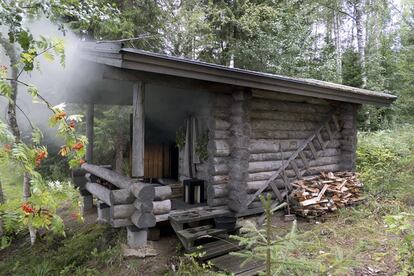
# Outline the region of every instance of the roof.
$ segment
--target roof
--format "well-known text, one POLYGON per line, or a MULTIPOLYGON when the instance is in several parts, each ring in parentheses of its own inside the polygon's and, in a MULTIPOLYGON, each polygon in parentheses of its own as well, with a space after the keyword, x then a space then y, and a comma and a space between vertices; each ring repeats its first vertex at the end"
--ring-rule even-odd
POLYGON ((81 45, 83 57, 91 61, 115 67, 173 76, 225 84, 266 90, 270 93, 279 92, 325 99, 362 104, 372 104, 376 105, 389 106, 397 97, 390 94, 358 88, 322 81, 311 79, 288 77, 279 75, 236 68, 230 68, 225 66, 198 61, 185 58, 166 55, 136 49, 126 48, 122 48, 120 44, 115 44, 88 42, 81 45))

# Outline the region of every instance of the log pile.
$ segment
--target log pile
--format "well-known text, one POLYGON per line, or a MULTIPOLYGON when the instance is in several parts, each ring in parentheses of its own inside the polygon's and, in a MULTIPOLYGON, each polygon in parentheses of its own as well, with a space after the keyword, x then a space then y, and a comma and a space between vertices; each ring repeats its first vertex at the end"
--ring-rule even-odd
POLYGON ((358 203, 364 200, 363 194, 362 193, 363 185, 357 178, 356 174, 352 172, 331 172, 327 173, 321 172, 321 174, 319 175, 295 181, 292 185, 295 189, 291 194, 291 200, 293 204, 292 208, 294 213, 304 217, 314 217, 323 215, 329 212, 335 211, 340 208, 358 203))

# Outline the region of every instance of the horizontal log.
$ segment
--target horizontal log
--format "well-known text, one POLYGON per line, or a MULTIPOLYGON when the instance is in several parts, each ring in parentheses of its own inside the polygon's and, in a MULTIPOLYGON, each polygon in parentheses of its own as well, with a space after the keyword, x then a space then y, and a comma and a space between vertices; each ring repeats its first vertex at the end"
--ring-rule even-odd
POLYGON ((214 175, 211 182, 214 184, 224 184, 229 182, 229 176, 227 175, 214 175))
POLYGON ((85 176, 86 172, 85 170, 81 168, 76 168, 78 169, 73 169, 72 172, 72 177, 81 177, 85 176))
MULTIPOLYGON (((247 191, 249 194, 253 194, 263 186, 266 182, 266 180, 261 180, 263 181, 251 181, 247 182, 247 191)), ((279 189, 281 190, 285 189, 285 185, 282 179, 276 179, 274 182, 279 189)), ((265 191, 270 191, 272 187, 268 187, 265 191)))
POLYGON ((226 130, 214 130, 214 139, 228 139, 230 136, 230 131, 226 130))
POLYGON ((135 181, 128 177, 111 170, 99 166, 86 163, 83 163, 81 167, 88 172, 97 176, 120 188, 129 188, 135 181))
MULTIPOLYGON (((259 161, 255 162, 249 162, 249 166, 248 171, 250 173, 260 172, 275 171, 279 169, 282 165, 283 161, 259 161)), ((336 164, 340 162, 340 156, 331 156, 329 157, 319 157, 315 160, 308 160, 309 166, 312 167, 317 167, 327 165, 336 164)), ((299 168, 305 168, 305 163, 304 165, 303 161, 299 158, 294 160, 299 168)))
POLYGON ((251 173, 269 171, 271 171, 279 169, 282 165, 282 161, 258 161, 256 162, 249 162, 248 172, 251 173))
POLYGON ((285 112, 316 113, 321 113, 326 114, 331 108, 330 106, 302 103, 298 103, 279 101, 268 100, 262 99, 254 98, 251 103, 253 111, 254 110, 276 111, 285 112))
POLYGON ((121 219, 110 219, 109 224, 114 228, 119 228, 128 226, 132 225, 130 218, 125 218, 121 219))
POLYGON ((208 185, 207 190, 207 194, 208 198, 219 198, 228 196, 228 185, 226 184, 219 184, 217 185, 208 185))
POLYGON ((220 206, 227 206, 228 202, 228 198, 226 197, 224 198, 208 198, 207 202, 209 206, 213 207, 220 206))
MULTIPOLYGON (((286 140, 291 139, 295 140, 299 139, 300 140, 304 140, 309 137, 314 133, 314 130, 294 131, 296 130, 257 130, 257 129, 251 131, 251 138, 254 139, 274 139, 272 140, 281 139, 286 140)), ((336 132, 335 134, 334 132, 334 139, 338 139, 342 137, 341 133, 336 132)), ((325 140, 329 139, 329 137, 327 133, 322 131, 322 135, 325 140)))
POLYGON ((169 213, 171 210, 171 200, 167 199, 167 200, 158 201, 154 201, 153 204, 154 205, 153 212, 154 215, 157 215, 169 213))
POLYGON ((155 190, 153 185, 143 183, 139 182, 135 182, 137 183, 131 183, 130 188, 131 193, 138 199, 141 201, 153 201, 155 196, 155 190))
MULTIPOLYGON (((270 161, 274 160, 275 161, 283 159, 287 160, 291 155, 292 155, 293 151, 286 151, 288 152, 283 152, 283 155, 281 152, 273 153, 262 153, 250 154, 249 161, 270 161)), ((328 148, 324 151, 320 151, 319 154, 320 157, 337 156, 339 156, 341 153, 340 149, 336 148, 328 148)), ((304 150, 303 152, 308 159, 312 159, 314 157, 309 149, 308 150, 304 150)))
MULTIPOLYGON (((331 165, 327 165, 315 167, 311 167, 306 175, 311 175, 318 174, 322 171, 327 172, 331 172, 339 171, 340 169, 340 165, 338 164, 329 164, 331 165)), ((276 171, 268 171, 270 172, 250 173, 249 174, 248 181, 257 181, 266 180, 270 178, 275 172, 276 171)), ((295 174, 294 170, 288 169, 286 172, 287 177, 292 178, 292 177, 296 177, 296 172, 295 174)))
MULTIPOLYGON (((251 139, 249 149, 251 154, 262 153, 276 153, 280 152, 280 144, 283 152, 288 151, 295 151, 304 140, 288 139, 290 140, 256 139, 251 139)), ((328 144, 327 148, 337 148, 340 144, 340 140, 334 140, 328 144)))
POLYGON ((304 131, 312 131, 316 129, 317 129, 320 124, 321 123, 313 122, 302 122, 292 121, 270 120, 252 120, 251 123, 252 132, 255 132, 257 130, 281 130, 304 131))
POLYGON ((115 205, 110 207, 110 217, 114 219, 118 219, 127 218, 131 217, 133 213, 134 213, 136 209, 133 204, 125 204, 121 205, 115 205))
POLYGON ((130 204, 134 202, 136 198, 135 197, 131 192, 130 189, 119 189, 117 190, 111 190, 110 200, 112 205, 126 204, 130 204))
POLYGON ((111 190, 99 184, 95 183, 88 183, 90 182, 86 183, 86 190, 90 192, 91 194, 105 203, 109 205, 112 205, 111 198, 110 193, 111 195, 111 190))
POLYGON ((214 123, 213 129, 218 130, 228 130, 230 127, 230 122, 227 121, 222 119, 214 119, 213 125, 214 123))
POLYGON ((133 204, 133 205, 136 210, 140 210, 142 212, 152 212, 154 207, 153 201, 146 201, 144 202, 137 199, 136 199, 133 204))
POLYGON ((329 105, 329 101, 322 99, 316 98, 297 95, 295 95, 284 93, 269 93, 269 91, 262 90, 258 89, 253 89, 252 92, 252 96, 255 98, 260 98, 264 99, 271 100, 294 102, 313 104, 324 105, 329 105))
POLYGON ((214 104, 215 108, 221 108, 219 107, 225 108, 229 108, 231 104, 233 101, 233 99, 231 95, 220 93, 216 93, 218 94, 214 94, 214 104))
POLYGON ((226 119, 230 116, 230 112, 229 108, 216 108, 218 107, 214 108, 213 113, 212 111, 212 116, 215 118, 226 119))
POLYGON ((155 189, 155 193, 154 200, 163 200, 171 198, 172 192, 172 190, 170 186, 166 185, 162 186, 156 186, 155 189))
POLYGON ((212 147, 213 155, 214 156, 219 157, 223 157, 231 155, 230 154, 230 148, 228 142, 225 140, 215 140, 212 142, 213 148, 212 147))
POLYGON ((286 112, 270 111, 255 110, 251 111, 250 116, 251 120, 261 119, 262 120, 272 120, 285 121, 285 120, 301 122, 321 122, 324 118, 324 114, 320 113, 312 113, 286 112))
POLYGON ((156 220, 154 214, 146 212, 142 212, 138 210, 136 210, 131 217, 131 222, 137 227, 142 229, 149 228, 155 226, 156 222, 156 220))
POLYGON ((229 170, 229 165, 227 164, 213 164, 211 167, 211 172, 210 170, 211 175, 224 175, 228 174, 229 170))

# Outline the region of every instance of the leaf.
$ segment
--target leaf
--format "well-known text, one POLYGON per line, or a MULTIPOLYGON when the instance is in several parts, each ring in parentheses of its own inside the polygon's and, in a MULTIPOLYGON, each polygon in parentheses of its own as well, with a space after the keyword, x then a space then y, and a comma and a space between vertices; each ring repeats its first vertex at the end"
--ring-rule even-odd
POLYGON ((33 86, 34 85, 29 85, 28 90, 28 91, 35 100, 38 96, 38 91, 37 87, 33 86))
POLYGON ((54 60, 54 55, 47 51, 43 53, 44 58, 49 62, 53 62, 54 60))
POLYGON ((18 42, 22 48, 23 50, 27 51, 30 47, 31 43, 33 39, 32 35, 30 34, 26 31, 23 31, 18 34, 18 42))
POLYGON ((12 93, 12 89, 10 84, 8 82, 4 81, 1 81, 0 79, 0 95, 7 97, 9 100, 10 98, 12 93))
POLYGON ((34 144, 40 144, 42 139, 43 139, 43 134, 39 128, 35 128, 33 131, 32 136, 32 140, 34 144))

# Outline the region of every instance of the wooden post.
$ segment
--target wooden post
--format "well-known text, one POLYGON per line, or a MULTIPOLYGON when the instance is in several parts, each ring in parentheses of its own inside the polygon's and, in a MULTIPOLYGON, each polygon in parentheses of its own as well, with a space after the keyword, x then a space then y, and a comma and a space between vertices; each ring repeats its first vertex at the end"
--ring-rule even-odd
POLYGON ((249 153, 250 135, 250 123, 249 110, 250 112, 251 91, 233 91, 233 102, 231 106, 230 122, 231 124, 230 130, 231 136, 229 141, 230 147, 229 173, 228 194, 228 205, 229 209, 237 213, 245 211, 247 208, 247 190, 248 172, 250 152, 249 153))
POLYGON ((133 87, 133 120, 132 135, 133 133, 132 142, 132 177, 137 178, 144 178, 144 148, 145 144, 144 139, 144 129, 145 125, 144 118, 144 104, 145 84, 142 82, 136 82, 133 87))
POLYGON ((86 154, 86 160, 87 162, 92 164, 93 162, 93 157, 94 137, 94 104, 88 104, 86 112, 86 134, 88 141, 87 149, 86 154))

